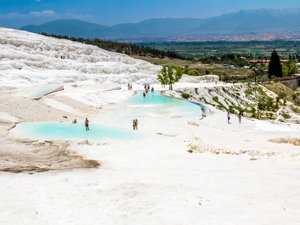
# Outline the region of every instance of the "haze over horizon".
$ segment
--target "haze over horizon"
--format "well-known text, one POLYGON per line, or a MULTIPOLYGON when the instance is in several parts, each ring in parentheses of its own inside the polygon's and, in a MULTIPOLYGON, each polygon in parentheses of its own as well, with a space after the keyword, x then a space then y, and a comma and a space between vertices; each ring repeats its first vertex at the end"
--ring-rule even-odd
POLYGON ((100 2, 96 0, 91 0, 87 1, 79 0, 75 2, 71 0, 13 0, 9 1, 0 0, 0 26, 15 28, 30 24, 39 24, 60 19, 77 19, 96 23, 104 25, 113 25, 121 23, 126 23, 137 22, 151 18, 207 18, 244 10, 267 8, 278 9, 293 9, 300 8, 300 4, 299 0, 274 1, 270 0, 260 1, 259 0, 247 1, 229 0, 225 2, 221 0, 213 0, 209 2, 202 0, 137 0, 103 0, 100 2))

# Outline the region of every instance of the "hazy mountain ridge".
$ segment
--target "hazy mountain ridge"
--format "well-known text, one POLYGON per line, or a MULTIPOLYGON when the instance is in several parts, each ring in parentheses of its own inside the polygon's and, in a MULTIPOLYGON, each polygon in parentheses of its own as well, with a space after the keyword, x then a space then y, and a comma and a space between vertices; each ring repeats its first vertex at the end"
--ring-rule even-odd
POLYGON ((39 25, 31 25, 20 28, 23 30, 39 33, 43 32, 48 33, 71 36, 75 37, 92 38, 119 39, 157 38, 167 39, 176 37, 180 38, 185 37, 198 37, 210 35, 234 35, 259 33, 300 33, 300 9, 287 9, 283 10, 271 9, 260 9, 258 10, 244 10, 236 13, 232 13, 206 19, 196 19, 190 18, 176 19, 172 18, 150 19, 135 23, 129 23, 119 24, 111 27, 77 20, 58 20, 39 25))

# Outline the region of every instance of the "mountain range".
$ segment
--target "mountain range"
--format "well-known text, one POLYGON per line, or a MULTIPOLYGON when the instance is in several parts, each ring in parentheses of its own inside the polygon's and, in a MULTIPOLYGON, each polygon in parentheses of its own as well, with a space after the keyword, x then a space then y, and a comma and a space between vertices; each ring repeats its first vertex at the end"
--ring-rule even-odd
POLYGON ((150 19, 135 23, 127 23, 110 26, 106 26, 88 22, 73 19, 67 20, 59 20, 53 21, 39 25, 30 25, 19 28, 22 30, 38 33, 44 33, 60 35, 65 35, 75 37, 90 38, 88 39, 97 38, 118 40, 153 39, 186 38, 206 36, 238 35, 268 33, 279 33, 277 34, 287 33, 300 34, 300 9, 259 9, 257 10, 243 10, 238 12, 205 19, 185 18, 180 19, 170 18, 164 18, 150 19))

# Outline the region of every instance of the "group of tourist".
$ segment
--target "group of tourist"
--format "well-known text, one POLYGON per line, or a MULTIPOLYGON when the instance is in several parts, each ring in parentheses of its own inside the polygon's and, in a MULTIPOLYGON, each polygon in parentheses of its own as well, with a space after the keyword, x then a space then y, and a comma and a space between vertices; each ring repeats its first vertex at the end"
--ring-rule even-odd
MULTIPOLYGON (((150 85, 146 84, 145 86, 144 84, 144 89, 143 96, 146 97, 146 96, 150 90, 150 85)), ((138 119, 134 119, 132 125, 133 123, 133 130, 138 130, 138 119)), ((88 118, 85 118, 85 122, 84 123, 86 130, 87 131, 89 131, 89 122, 88 118)), ((228 124, 231 124, 230 119, 231 121, 231 114, 229 110, 227 113, 227 120, 228 124)), ((206 117, 205 108, 201 106, 202 116, 201 120, 202 119, 206 117)), ((238 116, 239 124, 241 124, 242 120, 243 113, 241 112, 239 112, 238 116)), ((130 90, 132 89, 132 85, 130 84, 128 84, 128 90, 130 90)), ((77 119, 75 118, 72 123, 75 124, 77 124, 77 119)), ((152 92, 154 92, 154 88, 152 86, 151 91, 152 92)), ((195 89, 195 91, 199 91, 197 90, 195 89)))
MULTIPOLYGON (((133 122, 133 130, 138 130, 138 119, 134 119, 133 122)), ((87 131, 89 131, 89 121, 86 117, 84 122, 86 130, 87 131)), ((231 124, 230 119, 231 121, 231 115, 229 111, 228 110, 227 116, 227 120, 228 124, 231 124)), ((238 115, 239 123, 240 125, 242 121, 242 119, 243 113, 241 112, 240 111, 238 115)), ((202 114, 202 118, 201 118, 202 120, 205 116, 206 117, 205 111, 204 107, 201 107, 202 114)), ((77 124, 77 119, 75 118, 72 123, 75 124, 77 124)))
POLYGON ((133 122, 133 130, 138 130, 138 119, 134 119, 133 122))
MULTIPOLYGON (((149 93, 150 89, 150 85, 149 84, 145 84, 144 87, 143 97, 147 97, 145 96, 149 93)), ((151 87, 151 92, 154 92, 154 87, 151 87)))
MULTIPOLYGON (((151 89, 151 92, 154 92, 154 88, 153 87, 151 88, 149 84, 145 84, 144 87, 143 97, 147 97, 146 96, 149 92, 151 89)), ((133 123, 133 130, 138 130, 138 119, 134 119, 132 125, 133 123)), ((84 124, 87 132, 88 130, 89 132, 89 121, 86 117, 84 124)), ((229 110, 227 113, 227 120, 228 124, 231 124, 230 119, 231 121, 231 115, 229 110)), ((201 120, 202 119, 206 117, 205 108, 201 106, 202 116, 201 120)), ((241 124, 242 120, 243 113, 241 112, 239 112, 238 116, 239 124, 241 124)), ((132 84, 128 83, 128 90, 132 90, 132 84)), ((77 119, 76 118, 73 120, 73 124, 75 124, 77 123, 77 119)), ((195 88, 195 92, 197 93, 198 92, 198 88, 195 88)))
MULTIPOLYGON (((238 112, 240 113, 236 116, 238 116, 239 124, 241 124, 242 120, 243 112, 238 112)), ((227 120, 228 124, 231 124, 230 119, 231 119, 231 115, 229 111, 227 113, 227 120)))
MULTIPOLYGON (((84 122, 86 130, 87 132, 89 129, 89 121, 86 117, 85 119, 85 122, 84 122)), ((73 124, 77 124, 77 119, 75 118, 72 122, 73 124)))
MULTIPOLYGON (((143 95, 145 98, 146 96, 150 90, 150 88, 151 88, 151 92, 154 92, 154 88, 152 86, 152 89, 149 84, 145 84, 144 86, 144 90, 143 95)), ((138 130, 138 119, 134 119, 133 122, 133 130, 138 130)), ((89 121, 86 117, 84 122, 86 130, 87 131, 89 131, 89 121)), ((132 90, 132 84, 128 83, 127 86, 128 90, 132 90)), ((72 123, 75 124, 77 124, 77 119, 75 118, 72 123)))

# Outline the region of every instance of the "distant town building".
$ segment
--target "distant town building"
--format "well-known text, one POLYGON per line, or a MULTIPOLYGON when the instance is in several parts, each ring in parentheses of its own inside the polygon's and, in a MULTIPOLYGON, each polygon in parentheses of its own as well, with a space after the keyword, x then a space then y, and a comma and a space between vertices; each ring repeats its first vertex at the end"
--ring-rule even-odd
POLYGON ((264 59, 253 59, 255 60, 250 60, 249 62, 254 64, 255 63, 265 63, 266 64, 270 62, 270 60, 264 59))
POLYGON ((229 64, 225 64, 223 65, 225 69, 235 69, 236 67, 236 66, 229 64))

